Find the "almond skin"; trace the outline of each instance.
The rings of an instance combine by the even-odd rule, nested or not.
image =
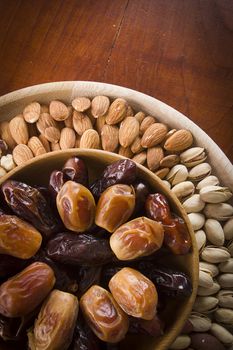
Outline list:
[[[119,141],[121,145],[121,146],[126,147],[130,146],[138,135],[139,135],[139,124],[138,120],[133,117],[126,117],[122,123],[121,123],[119,131]]]
[[[127,147],[125,148],[121,146],[120,147],[118,151],[119,154],[127,158],[132,158],[134,155],[130,148],[131,147]]]
[[[49,113],[45,112],[43,114],[42,112],[36,124],[38,131],[42,134],[44,134],[46,128],[52,126],[56,127],[57,126],[57,122],[53,119]]]
[[[60,130],[58,128],[54,127],[49,127],[45,129],[45,131],[44,135],[48,141],[53,142],[55,143],[59,141],[60,137]]]
[[[193,137],[190,131],[183,129],[181,129],[172,134],[166,141],[164,145],[164,147],[167,151],[174,152],[179,152],[184,150],[191,146],[193,142]]]
[[[28,142],[28,146],[31,150],[33,152],[34,156],[36,156],[47,153],[46,150],[43,145],[39,138],[35,136],[34,136],[30,138]]]
[[[137,136],[133,142],[131,146],[131,151],[135,154],[142,152],[144,149],[141,145],[141,137],[139,136]]]
[[[79,97],[75,98],[72,102],[72,105],[75,110],[79,112],[83,112],[90,108],[91,104],[91,102],[89,98],[85,97]]]
[[[80,112],[74,111],[73,116],[73,126],[76,132],[81,136],[86,130],[91,129],[92,129],[92,124],[90,118],[86,115]]]
[[[28,142],[29,137],[28,128],[26,123],[22,115],[19,115],[15,117],[9,122],[9,126],[10,132],[13,138],[17,144],[27,144]]]
[[[165,137],[167,133],[167,127],[165,124],[159,123],[154,123],[145,131],[142,137],[141,143],[142,147],[148,148],[151,147],[158,145],[161,141],[162,142]]]
[[[33,158],[33,154],[29,147],[27,145],[23,144],[18,144],[14,149],[12,153],[14,161],[17,165],[19,165],[23,164],[27,161]]]
[[[24,118],[26,122],[30,123],[34,123],[39,119],[41,111],[41,107],[39,103],[37,102],[32,102],[24,108],[23,113]]]
[[[143,135],[146,130],[153,124],[156,123],[156,119],[154,117],[150,116],[147,116],[144,118],[143,119],[140,126],[140,135]]]
[[[126,117],[128,104],[127,103],[124,99],[118,98],[114,100],[110,106],[108,112],[106,116],[106,122],[107,124],[112,125],[116,124],[120,122]]]
[[[147,162],[148,168],[152,171],[154,171],[159,168],[160,164],[160,162],[163,158],[164,157],[164,153],[162,147],[158,146],[156,146],[154,147],[148,148],[147,153]]]
[[[68,118],[69,114],[69,111],[67,107],[63,102],[55,100],[56,101],[51,101],[49,107],[49,112],[53,119],[57,121],[63,121]]]
[[[102,147],[104,151],[114,152],[117,148],[119,144],[119,130],[117,126],[114,126],[105,124],[102,129],[101,134]]]
[[[138,154],[133,156],[135,157],[132,158],[132,161],[136,162],[142,165],[146,162],[147,155],[145,151],[142,152]]]
[[[38,137],[44,147],[46,151],[46,152],[50,152],[50,144],[49,142],[44,135],[40,134]]]
[[[95,97],[94,97],[91,103],[91,112],[95,119],[106,114],[108,110],[110,103],[110,101],[108,97],[104,96],[97,96]]]
[[[61,130],[60,141],[60,148],[62,149],[66,149],[73,148],[75,145],[76,138],[75,131],[71,128],[66,127]]]
[[[90,129],[89,129],[85,131],[81,137],[80,142],[80,148],[98,149],[100,148],[100,139],[99,135],[96,130]]]

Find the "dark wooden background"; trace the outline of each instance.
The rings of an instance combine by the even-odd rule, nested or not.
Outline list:
[[[207,132],[223,150],[233,162],[233,0],[0,0],[0,95],[31,85],[50,81],[73,80],[88,80],[112,83],[132,88],[153,96],[167,103],[185,114]]]

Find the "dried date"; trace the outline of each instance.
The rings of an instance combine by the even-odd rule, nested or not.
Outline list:
[[[157,313],[152,320],[145,320],[131,317],[130,322],[129,333],[138,334],[142,334],[149,335],[153,337],[157,337],[163,335],[164,331],[164,324],[158,316]]]
[[[135,206],[134,213],[135,214],[139,213],[144,207],[149,193],[149,189],[148,185],[141,181],[138,181],[133,184],[133,185],[135,192],[136,198],[136,202]]]
[[[64,165],[62,169],[64,176],[67,180],[70,180],[81,184],[87,187],[88,187],[88,170],[83,160],[77,157],[73,157],[69,159],[68,159]]]
[[[92,267],[88,266],[80,266],[78,273],[78,296],[81,297],[92,285],[96,284],[98,285],[100,281],[101,269],[102,268],[97,266]]]
[[[160,222],[163,224],[169,223],[171,218],[171,214],[169,205],[167,200],[165,196],[159,193],[154,193],[156,194],[151,194],[147,197],[145,205],[146,211],[147,216],[152,219]]]
[[[23,269],[26,263],[26,260],[25,260],[8,255],[0,254],[0,279],[4,278],[9,277],[16,274],[18,272]]]
[[[55,199],[58,193],[61,189],[65,182],[64,178],[64,174],[63,172],[58,170],[55,170],[51,173],[49,181],[49,185],[48,187],[50,192],[53,199]]]

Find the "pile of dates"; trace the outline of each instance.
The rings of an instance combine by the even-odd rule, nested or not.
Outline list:
[[[162,335],[166,326],[166,320],[161,316],[172,298],[188,297],[192,291],[192,285],[186,274],[159,264],[160,257],[169,254],[187,254],[191,246],[188,230],[183,220],[171,211],[165,196],[159,193],[151,194],[148,185],[137,178],[137,166],[132,160],[121,160],[106,167],[100,178],[90,185],[88,179],[88,170],[83,160],[77,157],[72,157],[66,162],[61,170],[53,170],[47,187],[36,185],[32,186],[18,181],[8,180],[1,185],[0,238],[0,344],[5,344],[5,349],[66,350],[79,350],[118,349],[119,343],[128,333],[149,335],[155,337]]]

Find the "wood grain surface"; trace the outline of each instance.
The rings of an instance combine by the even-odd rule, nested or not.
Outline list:
[[[113,83],[141,91],[159,99],[185,114],[207,132],[233,162],[233,0],[227,0],[65,0],[0,0],[0,95],[31,85],[52,81],[71,80],[87,80]]]

